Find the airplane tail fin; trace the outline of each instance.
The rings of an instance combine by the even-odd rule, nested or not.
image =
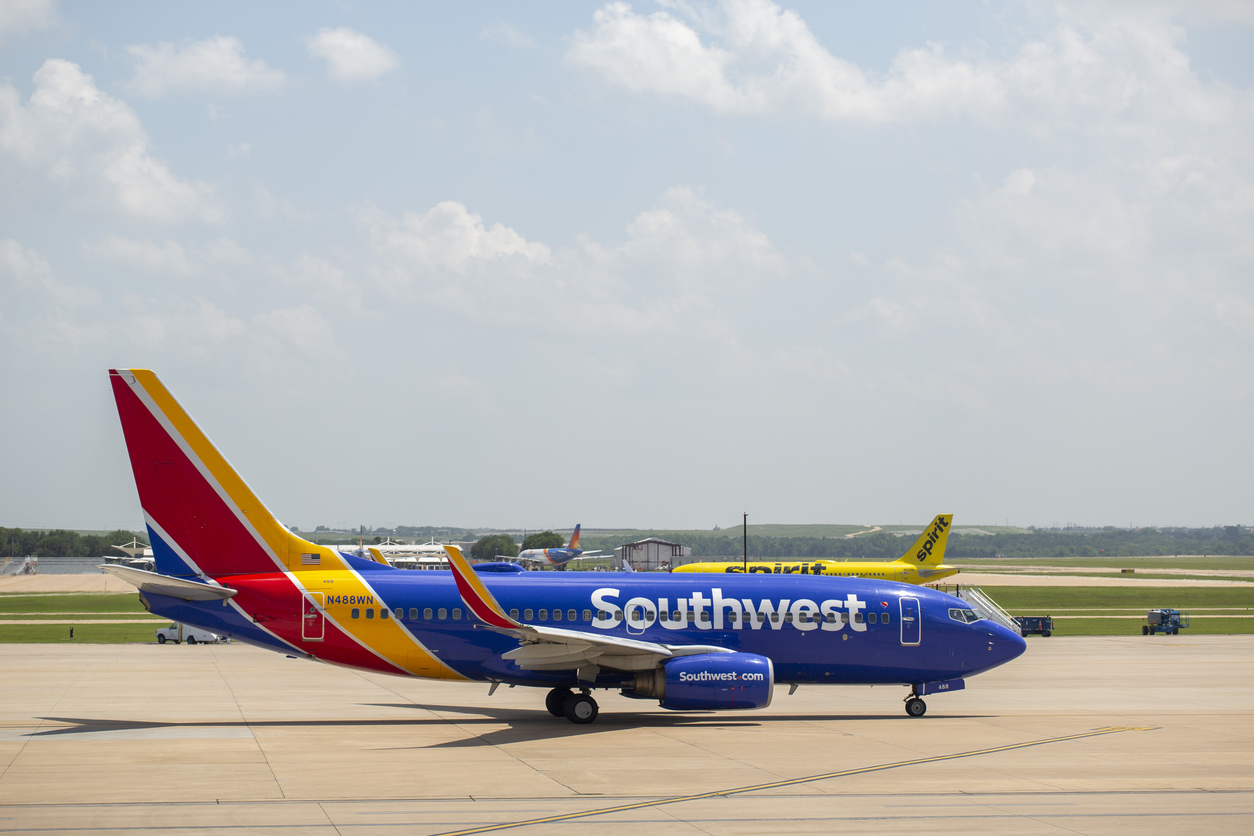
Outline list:
[[[109,370],[111,382],[159,574],[188,577],[203,575],[215,578],[231,575],[343,567],[343,560],[333,550],[306,541],[285,528],[263,504],[151,370],[136,369]]]
[[[581,525],[577,524],[568,545],[568,549],[579,549],[580,529]]]
[[[953,514],[941,514],[936,516],[932,522],[899,560],[916,565],[938,565],[942,564],[950,529]]]

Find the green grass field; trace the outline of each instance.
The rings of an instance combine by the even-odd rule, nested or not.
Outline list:
[[[1254,583],[1249,588],[1235,587],[1165,587],[1151,588],[992,586],[984,587],[983,591],[1012,614],[1051,615],[1051,610],[1098,609],[1123,609],[1133,611],[1164,607],[1187,610],[1192,607],[1205,608],[1215,607],[1249,609],[1254,615]]]
[[[74,624],[74,639],[69,638],[70,625],[38,625],[6,624],[0,621],[0,643],[110,644],[136,642],[155,642],[155,630],[165,622],[155,621],[151,624]]]
[[[0,594],[0,614],[11,614],[58,613],[73,612],[145,614],[137,593],[101,593],[40,594]]]
[[[946,563],[971,571],[990,571],[1000,567],[1015,567],[1110,568],[1117,569],[1130,568],[1152,570],[1173,569],[1196,570],[1254,570],[1254,556],[1214,556],[1182,555],[1175,556],[1105,557],[1064,558],[1060,557],[979,559],[955,557],[946,558]]]

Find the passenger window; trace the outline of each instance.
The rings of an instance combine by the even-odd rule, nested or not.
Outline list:
[[[458,608],[452,609],[452,620],[461,620],[462,611]]]
[[[534,611],[531,609],[525,609],[524,612],[524,618],[526,621],[530,621],[534,620]]]
[[[417,608],[410,608],[408,612],[409,619],[412,621],[417,621],[419,614]],[[428,618],[430,617],[428,613]]]
[[[552,611],[552,617],[554,621],[562,621],[562,611],[557,609]]]
[[[510,609],[510,617],[515,620],[518,620],[519,616],[519,611],[516,609]]]
[[[567,611],[567,620],[572,621],[576,621],[578,618],[577,610],[571,609]]]
[[[849,623],[849,613],[847,612],[840,613],[841,623]]]
[[[793,623],[793,614],[790,612],[784,614],[784,619],[785,623]]]
[[[387,620],[390,616],[390,610],[381,608],[380,613],[380,618],[383,620]]]
[[[365,612],[367,619],[374,619],[374,608],[367,608]]]
[[[770,615],[770,620],[774,623],[779,623],[779,613],[773,611]]]
[[[734,624],[738,621],[739,615],[737,612],[733,611],[728,614],[729,622]]]
[[[582,615],[582,620],[586,622],[591,621],[592,618],[591,611],[587,609],[584,609]],[[651,622],[653,619],[653,613],[650,612],[648,615],[648,620]]]
[[[703,610],[700,614],[700,621],[704,623],[708,623],[711,619],[710,618],[710,613]]]
[[[864,623],[864,617],[863,613],[859,612],[854,614],[854,619],[855,623]]]
[[[883,624],[890,624],[890,617],[889,613],[882,613],[881,618]]]
[[[547,609],[539,609],[539,620],[544,621],[548,619],[548,613]]]
[[[423,612],[423,618],[426,620],[431,620],[433,617],[433,610],[430,608],[425,608]]]
[[[681,611],[673,611],[671,615],[671,622],[679,622],[681,619],[681,615],[682,615]]]
[[[836,613],[832,612],[828,612],[825,618],[826,623],[831,624],[836,623]]]
[[[875,624],[878,620],[878,616],[876,612],[872,612],[868,614],[868,623]]]
[[[764,623],[766,619],[766,614],[759,612],[757,615],[757,621],[760,623]]]
[[[358,619],[360,616],[360,610],[357,608],[352,608],[350,615],[352,619]]]
[[[447,620],[447,609],[441,607],[438,611],[438,620]]]
[[[597,619],[602,621],[609,620],[609,614],[603,610],[599,610],[597,614]]]
[[[799,623],[809,623],[810,619],[809,613],[805,611],[797,613],[797,619]]]

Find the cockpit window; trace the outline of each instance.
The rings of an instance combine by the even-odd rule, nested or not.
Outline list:
[[[972,623],[981,619],[980,615],[972,609],[956,608],[951,608],[948,613],[952,619],[965,623]]]

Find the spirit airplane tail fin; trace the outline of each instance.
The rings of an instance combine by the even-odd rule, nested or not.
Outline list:
[[[899,560],[914,565],[929,565],[938,566],[942,563],[948,539],[953,514],[942,514],[935,517],[932,522]]]
[[[275,518],[151,371],[138,369],[110,370],[110,378],[159,574],[188,577],[241,575],[342,567],[344,561],[333,551],[295,536]]]

